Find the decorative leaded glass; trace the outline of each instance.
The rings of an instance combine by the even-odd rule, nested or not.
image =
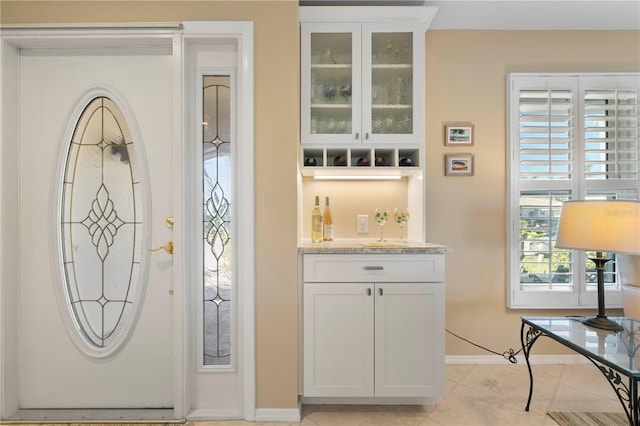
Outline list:
[[[203,86],[203,244],[203,319],[204,365],[231,366],[231,304],[232,300],[231,229],[231,114],[230,76],[211,75],[204,77]]]
[[[125,340],[142,302],[144,283],[141,277],[143,221],[143,208],[140,195],[142,182],[139,173],[133,139],[123,113],[113,100],[105,96],[96,96],[87,105],[78,119],[69,146],[63,172],[60,224],[61,236],[60,243],[64,290],[70,313],[82,340],[92,349],[103,350],[117,345]]]

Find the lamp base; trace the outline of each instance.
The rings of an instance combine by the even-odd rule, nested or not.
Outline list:
[[[584,324],[592,327],[617,332],[625,329],[619,324],[609,319],[605,316],[597,315],[597,316],[584,319],[582,321]]]

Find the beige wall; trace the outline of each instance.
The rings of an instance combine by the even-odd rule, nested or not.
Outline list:
[[[297,407],[297,286],[296,185],[299,103],[298,87],[299,46],[297,1],[157,1],[67,1],[11,1],[2,0],[0,4],[2,24],[29,23],[153,22],[179,22],[189,20],[254,20],[255,44],[256,210],[256,285],[257,407],[262,408],[282,408]]]
[[[330,197],[332,217],[334,221],[334,232],[335,238],[378,238],[380,234],[380,229],[374,219],[375,210],[387,208],[391,214],[396,207],[400,210],[407,207],[407,177],[397,181],[319,181],[309,177],[303,180],[301,205],[303,214],[301,223],[302,227],[301,238],[311,239],[311,211],[313,207],[315,194],[320,196],[321,209],[324,209],[325,195]],[[391,217],[384,227],[385,238],[398,238],[400,230],[398,225]],[[369,233],[357,233],[356,218],[358,214],[369,215]],[[408,227],[412,226],[413,221],[409,220]],[[407,227],[404,234],[406,238],[408,229]]]
[[[535,311],[511,311],[506,308],[506,242],[505,79],[508,72],[551,71],[640,71],[640,32],[593,32],[469,31],[427,31],[426,204],[427,208],[426,238],[452,246],[455,252],[448,256],[447,277],[447,328],[499,352],[519,346],[519,316],[548,313]],[[130,22],[201,20],[251,20],[255,21],[256,97],[256,119],[257,333],[257,406],[267,408],[297,407],[296,214],[297,210],[296,175],[298,128],[298,40],[297,1],[130,2],[32,2],[2,0],[2,23]],[[468,149],[448,149],[442,145],[442,125],[443,121],[473,121],[476,131],[475,146]],[[465,150],[476,154],[476,170],[474,177],[443,177],[443,153]],[[487,354],[448,335],[447,355]],[[536,353],[556,353],[560,349],[547,342],[536,344]],[[349,206],[345,200],[345,220],[360,212],[361,205]],[[552,314],[579,314],[584,312],[556,311]],[[325,191],[325,187],[313,187],[318,192]]]
[[[428,31],[426,37],[427,44],[426,89],[427,96],[426,153],[427,239],[453,246],[454,252],[447,258],[446,328],[501,353],[509,347],[519,350],[520,315],[551,315],[592,314],[596,311],[513,311],[506,308],[506,118],[506,79],[509,72],[531,72],[536,71],[559,72],[640,71],[640,32],[618,31],[547,31]],[[442,140],[442,123],[446,121],[472,121],[475,125],[475,146],[467,148],[444,147]],[[443,153],[467,151],[475,154],[475,177],[443,177]],[[445,344],[447,355],[488,354],[449,335]],[[555,345],[541,341],[536,347],[536,354],[559,352]]]

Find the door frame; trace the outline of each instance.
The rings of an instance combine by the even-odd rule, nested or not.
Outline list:
[[[197,206],[186,206],[182,196],[188,189],[188,172],[193,163],[185,136],[188,110],[184,106],[185,97],[184,72],[184,26],[180,23],[165,24],[141,24],[109,27],[91,25],[51,26],[5,26],[0,29],[0,421],[16,416],[19,412],[19,317],[19,237],[19,160],[19,76],[20,48],[68,48],[89,49],[93,47],[116,48],[140,46],[141,42],[154,49],[170,49],[173,59],[173,141],[174,200],[173,205],[175,224],[173,231],[176,247],[173,271],[174,372],[174,420],[184,420],[190,411],[192,373],[188,368],[190,341],[194,337],[188,327],[187,316],[192,302],[185,297],[184,283],[190,282],[191,273],[188,267],[196,249],[185,244],[188,225],[184,221],[193,216],[189,212]],[[244,370],[242,412],[244,420],[255,420],[255,254],[254,233],[254,99],[253,24],[249,22],[203,22],[187,24],[189,36],[203,39],[224,37],[238,39],[238,81],[241,86],[238,116],[242,120],[240,140],[243,170],[237,170],[238,211],[243,212],[237,219],[243,232],[236,243],[241,247],[245,263],[238,274],[245,291],[242,299],[237,302],[244,326],[243,337],[243,366]]]

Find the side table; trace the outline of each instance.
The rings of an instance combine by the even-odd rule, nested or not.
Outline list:
[[[584,356],[598,368],[609,382],[621,403],[628,418],[630,426],[640,426],[640,416],[639,412],[640,400],[638,389],[640,378],[640,320],[627,317],[609,318],[621,324],[624,329],[618,332],[597,329],[583,324],[579,318],[573,317],[522,317],[521,334],[521,342],[530,377],[530,385],[529,394],[525,410],[529,411],[533,390],[533,376],[529,359],[532,347],[539,337],[544,336],[548,337]]]

